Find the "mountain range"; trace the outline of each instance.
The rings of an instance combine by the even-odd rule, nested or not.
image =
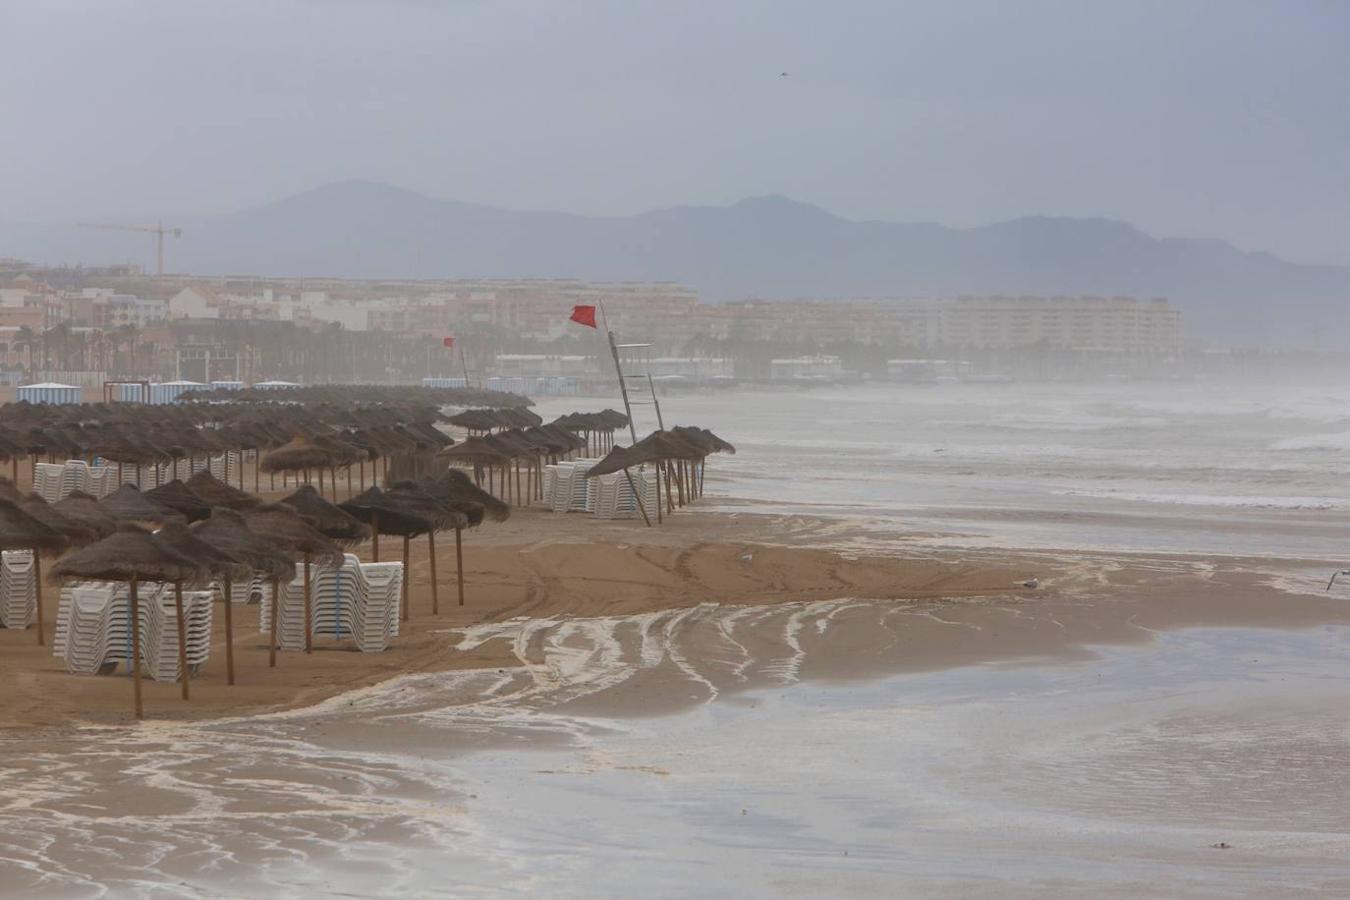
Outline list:
[[[946,297],[973,294],[1104,295],[1168,298],[1183,309],[1189,337],[1230,344],[1334,347],[1336,341],[1350,337],[1350,266],[1295,264],[1265,253],[1244,252],[1220,240],[1156,238],[1118,220],[1033,216],[974,228],[853,220],[780,196],[753,197],[726,207],[674,207],[628,216],[601,217],[539,211],[513,211],[442,199],[375,182],[353,181],[333,184],[229,214],[173,220],[185,233],[166,247],[169,270],[202,274],[242,274],[360,278],[580,278],[605,281],[668,280],[693,285],[708,302],[747,298]],[[97,264],[149,258],[151,236],[54,225],[0,223],[0,254],[46,263]]]

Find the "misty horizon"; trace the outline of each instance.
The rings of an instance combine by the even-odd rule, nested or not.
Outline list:
[[[62,128],[32,129],[0,150],[0,190],[7,222],[165,219],[230,213],[326,184],[356,179],[398,184],[420,193],[511,210],[560,210],[587,216],[630,215],[679,205],[722,206],[753,196],[785,195],[855,221],[933,222],[960,229],[1032,215],[1121,220],[1154,235],[1216,239],[1302,263],[1350,264],[1350,188],[1343,174],[1350,133],[1337,96],[1350,71],[1337,46],[1350,29],[1350,9],[1327,3],[1202,3],[962,5],[865,3],[825,14],[811,4],[591,4],[564,12],[535,3],[241,3],[222,10],[125,2],[7,5],[0,26],[28,37],[11,48],[12,70],[35,74],[0,85],[0,102],[10,122],[40,122],[60,110]],[[230,52],[201,52],[203,35]]]

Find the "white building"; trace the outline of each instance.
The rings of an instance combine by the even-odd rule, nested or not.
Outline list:
[[[161,321],[168,315],[169,304],[163,300],[142,298],[132,295],[116,294],[108,298],[107,322],[110,327],[129,325],[141,328],[151,323]]]

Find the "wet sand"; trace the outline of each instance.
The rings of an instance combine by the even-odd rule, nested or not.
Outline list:
[[[443,538],[437,549],[441,615],[432,616],[426,540],[412,544],[412,618],[385,654],[362,654],[341,643],[317,640],[314,653],[282,652],[271,670],[256,606],[235,606],[237,685],[224,684],[223,614],[215,607],[212,658],[192,682],[192,701],[182,702],[176,684],[145,682],[147,715],[159,719],[202,719],[300,707],[410,673],[521,667],[540,649],[513,644],[519,619],[543,623],[720,607],[756,607],[861,598],[891,602],[906,621],[883,646],[867,640],[876,623],[839,617],[826,642],[822,632],[803,632],[805,678],[840,679],[949,667],[985,661],[1082,657],[1085,645],[1147,642],[1154,631],[1205,625],[1291,627],[1350,621],[1350,605],[1311,590],[1317,576],[1304,573],[1306,594],[1273,590],[1271,573],[1324,570],[1323,561],[1200,558],[922,549],[910,543],[915,535],[878,535],[871,524],[753,513],[682,512],[660,528],[531,510],[465,535],[466,606],[456,606],[453,542]],[[0,723],[8,727],[129,722],[130,687],[125,676],[72,676],[27,630],[0,632],[0,674],[8,688],[0,698]],[[693,686],[675,671],[646,673],[640,689],[590,697],[591,711],[623,714],[668,712],[707,699],[708,690],[747,690],[761,683],[740,671],[720,685]],[[701,659],[716,660],[726,640],[719,625],[683,651]],[[57,590],[47,589],[47,628],[55,618]],[[397,541],[383,542],[384,560],[402,551]],[[478,627],[490,636],[465,641],[463,629]],[[518,623],[490,637],[493,623]],[[1020,586],[1031,576],[1040,579],[1037,589]],[[368,561],[369,546],[354,551]]]

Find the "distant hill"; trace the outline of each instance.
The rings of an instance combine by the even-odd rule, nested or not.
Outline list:
[[[775,196],[751,198],[728,207],[677,207],[622,217],[591,217],[551,212],[511,211],[440,199],[377,183],[344,181],[227,215],[175,221],[186,233],[167,250],[171,270],[198,273],[363,277],[575,277],[599,280],[676,280],[696,287],[709,302],[752,297],[936,297],[966,294],[1084,294],[1168,297],[1184,309],[1190,335],[1224,342],[1314,345],[1329,349],[1350,336],[1350,267],[1293,264],[1264,253],[1246,253],[1218,240],[1156,239],[1121,221],[1036,216],[962,230],[935,225],[846,220],[810,205]],[[0,254],[50,263],[144,261],[149,259],[150,237],[68,227],[0,223]]]

